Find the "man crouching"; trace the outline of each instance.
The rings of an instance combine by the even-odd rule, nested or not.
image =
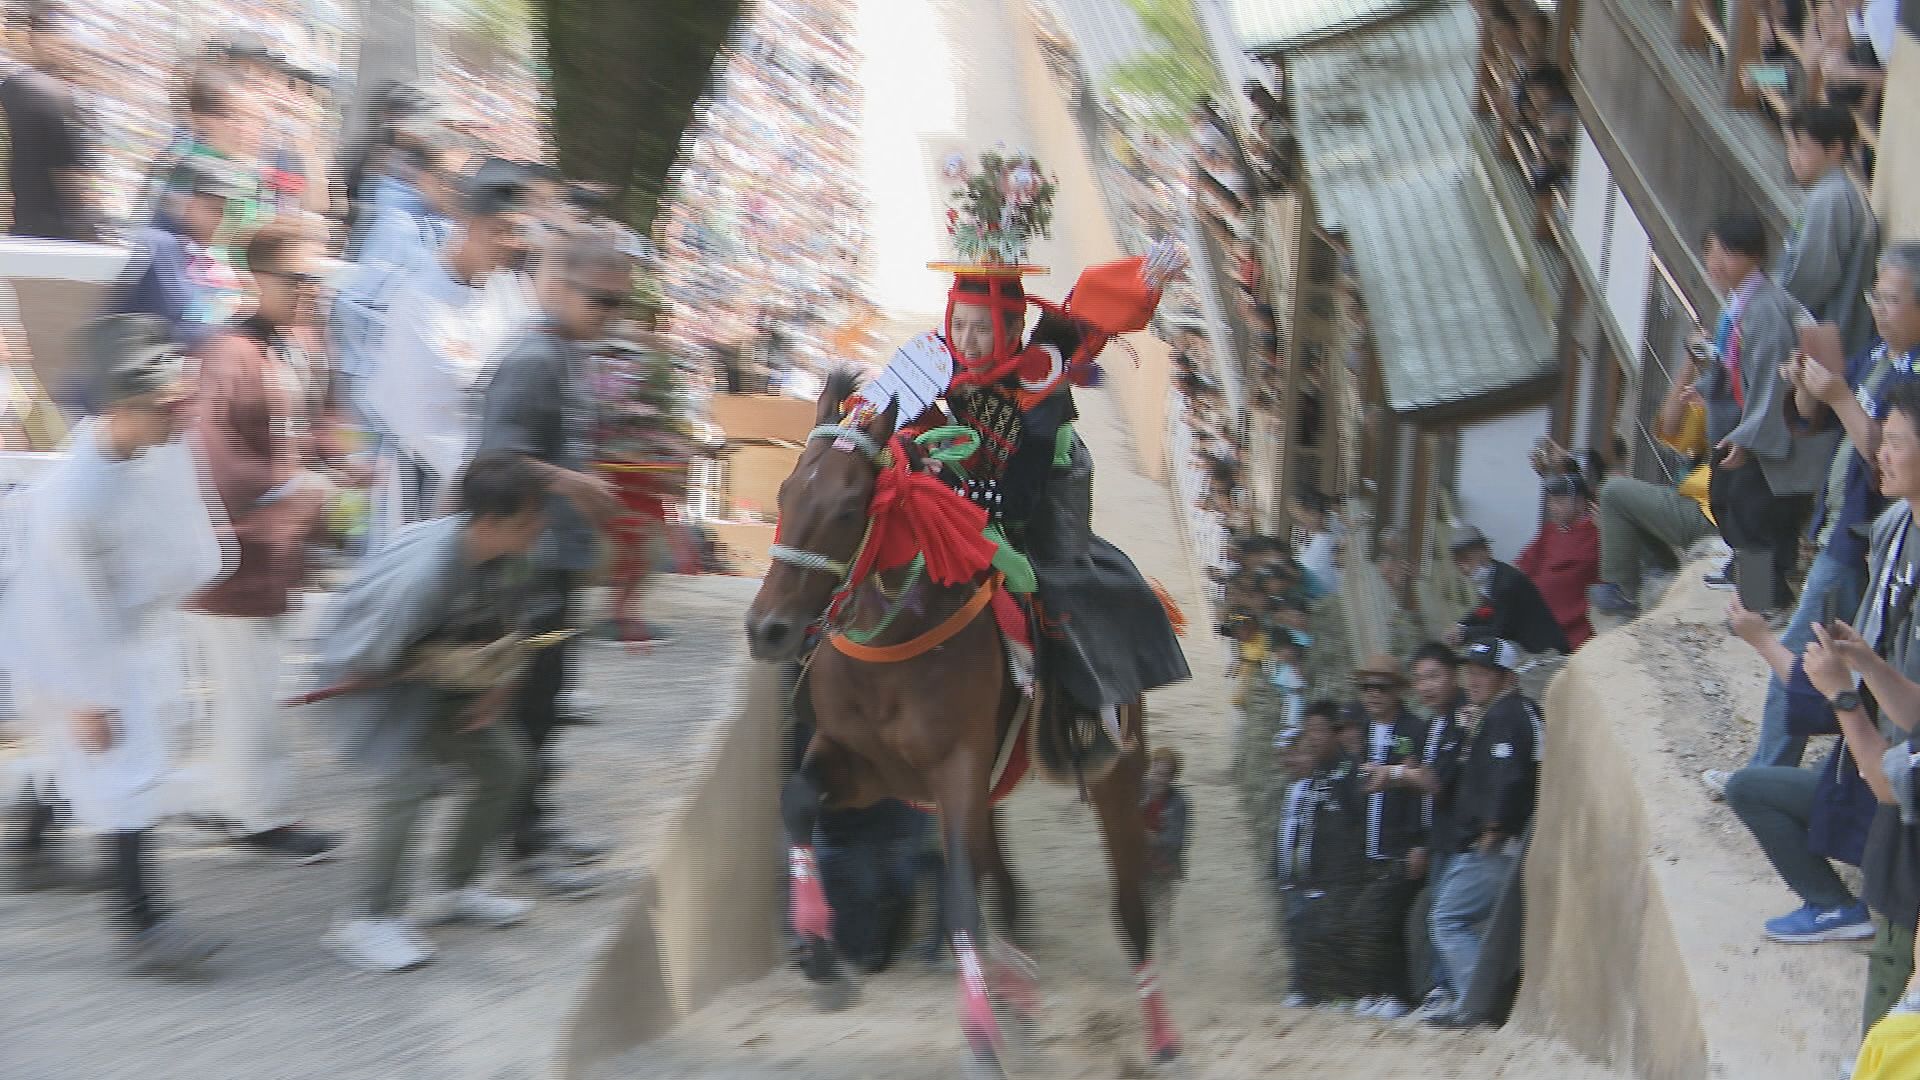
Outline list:
[[[475,458],[460,482],[459,513],[411,526],[366,559],[357,578],[332,604],[323,623],[319,697],[330,697],[350,756],[374,779],[376,814],[357,907],[331,927],[327,941],[347,962],[372,971],[406,970],[431,959],[432,946],[415,927],[459,921],[504,928],[526,917],[530,903],[487,891],[475,884],[486,851],[497,841],[526,779],[525,750],[514,727],[499,721],[533,646],[513,632],[526,556],[545,528],[546,482],[518,455],[487,453]],[[424,809],[449,770],[465,774],[472,787],[436,876],[437,891],[411,921],[404,921],[400,875]]]

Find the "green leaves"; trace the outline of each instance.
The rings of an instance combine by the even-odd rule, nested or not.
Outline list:
[[[1105,88],[1107,94],[1120,99],[1151,126],[1172,133],[1184,132],[1190,111],[1204,99],[1218,95],[1222,84],[1205,33],[1190,0],[1127,0],[1148,35],[1160,44],[1157,51],[1134,59],[1114,69]]]

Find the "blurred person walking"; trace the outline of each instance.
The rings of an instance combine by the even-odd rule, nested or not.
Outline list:
[[[238,279],[230,270],[218,264],[211,254],[231,199],[245,197],[246,185],[237,170],[214,158],[183,159],[170,178],[150,225],[137,229],[134,238],[136,264],[121,293],[110,301],[118,312],[144,312],[164,319],[174,342],[190,350],[227,322],[239,303]]]
[[[189,815],[244,845],[305,863],[325,858],[338,843],[334,836],[298,825],[293,810],[291,754],[276,696],[290,629],[292,601],[306,574],[306,546],[335,487],[322,472],[313,437],[310,383],[320,373],[295,333],[316,289],[317,246],[291,226],[274,224],[254,235],[244,248],[257,296],[252,315],[209,338],[197,352],[204,363],[197,431],[207,447],[209,471],[234,526],[240,560],[232,575],[196,598],[188,619],[205,668],[206,710],[185,775]]]
[[[515,342],[484,389],[478,450],[517,453],[536,463],[551,492],[548,529],[535,553],[528,602],[536,634],[573,628],[582,615],[577,600],[585,575],[597,562],[596,531],[623,511],[607,482],[592,471],[596,405],[591,392],[591,347],[604,337],[633,288],[633,262],[608,231],[583,228],[558,244],[542,296],[543,316]],[[530,781],[513,817],[511,851],[521,870],[549,891],[576,896],[592,888],[592,881],[566,868],[568,863],[590,862],[604,856],[605,845],[566,836],[550,820],[549,792],[557,769],[552,746],[560,725],[558,701],[571,665],[571,642],[537,653],[514,701],[513,715],[531,750]]]
[[[30,0],[24,8],[28,66],[8,73],[0,85],[0,115],[4,115],[8,135],[7,166],[12,206],[12,236],[98,243],[100,223],[92,189],[94,141],[83,116],[71,78],[80,54],[69,9],[58,0]]]
[[[491,160],[462,182],[453,232],[436,256],[403,273],[388,295],[387,325],[370,368],[363,371],[365,402],[392,449],[376,506],[376,542],[404,525],[440,515],[443,498],[471,450],[475,432],[475,390],[524,327],[520,310],[494,314],[504,295],[490,287],[498,274],[509,269],[520,246],[525,188],[516,166]]]
[[[430,960],[433,946],[404,920],[401,878],[422,816],[445,768],[465,773],[472,786],[437,874],[437,892],[421,906],[424,922],[464,921],[502,928],[525,918],[529,904],[476,886],[486,852],[501,836],[526,779],[526,750],[518,732],[504,717],[516,685],[518,664],[485,665],[476,653],[514,654],[500,645],[520,619],[519,592],[527,580],[526,557],[546,527],[546,483],[526,458],[498,453],[478,456],[460,479],[459,513],[408,528],[365,560],[355,579],[330,607],[322,634],[321,685],[350,688],[330,706],[348,756],[375,780],[373,838],[356,906],[329,930],[327,943],[348,962],[371,971],[399,971]],[[428,677],[417,665],[434,648],[474,656],[475,675],[458,685]]]
[[[158,318],[116,314],[90,327],[86,357],[95,366],[104,412],[77,425],[68,452],[7,511],[26,518],[24,548],[0,602],[0,663],[7,671],[23,716],[37,729],[53,763],[52,776],[36,777],[22,834],[9,854],[17,885],[40,888],[74,881],[49,844],[56,796],[67,800],[80,825],[103,836],[111,869],[112,915],[130,971],[147,974],[190,975],[223,945],[219,938],[184,928],[162,902],[152,868],[151,831],[161,818],[169,731],[182,702],[176,612],[181,602],[232,567],[231,551],[223,551],[224,518],[201,482],[197,449],[183,435],[192,402],[185,364]]]
[[[1426,1022],[1445,1027],[1466,1027],[1486,1021],[1466,1006],[1486,939],[1487,925],[1509,876],[1516,870],[1537,802],[1543,720],[1536,705],[1518,691],[1516,672],[1521,652],[1512,642],[1484,637],[1467,646],[1465,686],[1468,700],[1478,720],[1460,766],[1446,792],[1448,807],[1445,833],[1435,846],[1446,852],[1446,869],[1435,885],[1430,918],[1431,934],[1443,964],[1437,978],[1459,1004],[1451,1011],[1427,1015]]]

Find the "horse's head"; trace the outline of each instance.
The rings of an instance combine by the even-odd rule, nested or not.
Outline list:
[[[892,403],[862,428],[840,426],[841,406],[855,388],[855,373],[844,370],[831,374],[819,399],[815,427],[794,469],[780,487],[778,498],[779,522],[771,566],[747,614],[745,624],[751,656],[766,663],[794,658],[803,646],[807,628],[824,613],[835,592],[843,586],[867,528],[878,469],[876,459],[894,434],[898,403]]]

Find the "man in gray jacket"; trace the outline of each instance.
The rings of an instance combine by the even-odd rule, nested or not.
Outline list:
[[[1768,247],[1762,224],[1751,214],[1733,214],[1716,221],[1707,231],[1704,254],[1709,280],[1726,299],[1712,341],[1699,343],[1709,359],[1695,388],[1705,405],[1714,465],[1710,480],[1710,505],[1723,537],[1738,555],[1771,554],[1773,582],[1769,613],[1776,613],[1790,595],[1788,579],[1797,562],[1799,532],[1828,469],[1837,440],[1836,432],[1796,438],[1786,424],[1781,366],[1797,351],[1798,322],[1806,313],[1798,302],[1762,271]]]
[[[1874,336],[1874,324],[1864,296],[1873,284],[1881,230],[1863,192],[1848,173],[1847,164],[1853,158],[1859,133],[1853,114],[1845,108],[1826,104],[1801,106],[1791,114],[1786,129],[1789,167],[1797,183],[1806,188],[1805,202],[1784,247],[1773,277],[1819,321],[1838,325],[1847,358],[1866,350]]]
[[[453,690],[422,676],[416,666],[425,647],[485,645],[505,637],[526,614],[517,600],[526,557],[547,527],[547,483],[530,462],[518,455],[491,453],[478,456],[461,479],[460,513],[407,527],[365,561],[355,581],[332,601],[322,633],[321,683],[333,690],[332,719],[348,755],[375,780],[376,820],[357,905],[328,932],[328,944],[347,961],[369,971],[392,972],[414,967],[432,957],[432,944],[418,933],[417,923],[463,921],[504,927],[525,918],[529,904],[490,892],[476,884],[486,852],[502,835],[526,782],[525,745],[505,714],[519,679],[504,671],[489,690]],[[437,874],[437,891],[421,905],[424,919],[403,920],[405,864],[424,811],[449,766],[471,778],[471,790]]]

